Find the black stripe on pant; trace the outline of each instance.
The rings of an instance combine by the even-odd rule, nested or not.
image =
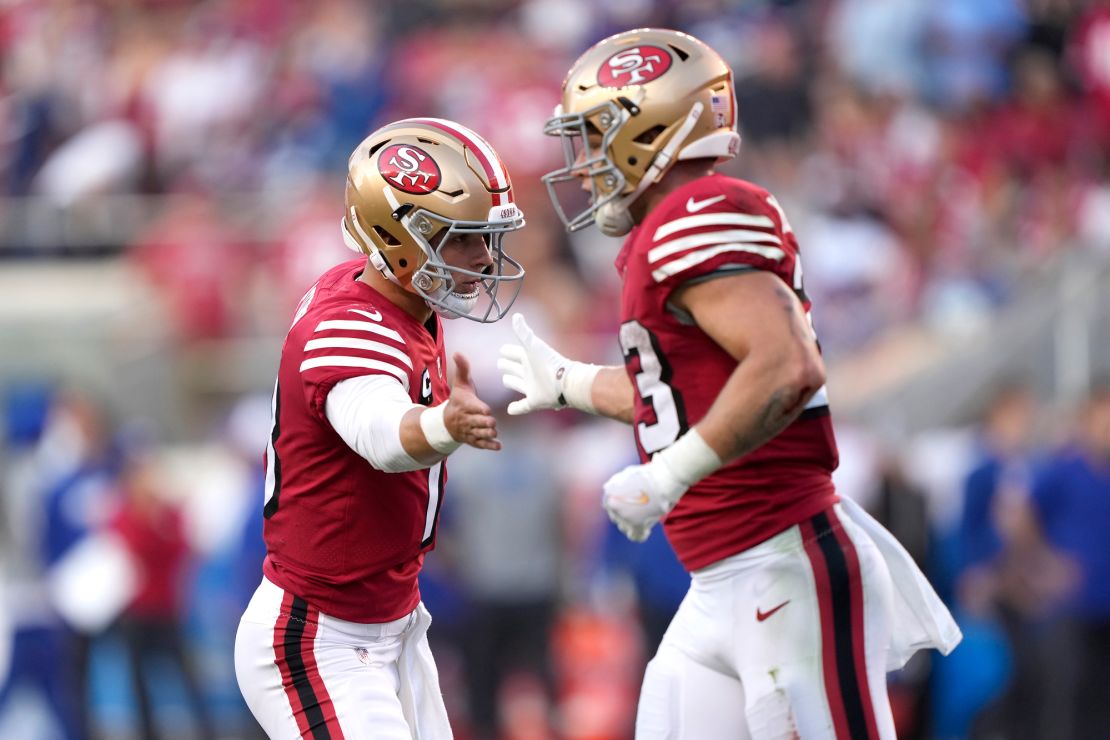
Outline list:
[[[854,639],[858,638],[852,633],[852,618],[851,577],[845,555],[834,533],[827,512],[821,512],[811,519],[827,567],[832,603],[833,626],[837,675],[842,700],[852,740],[863,740],[869,737],[858,672],[854,659]]]
[[[287,619],[284,640],[285,655],[293,685],[297,693],[314,740],[332,740],[320,703],[307,672],[303,655],[302,640],[308,613],[307,603],[294,596],[290,615]]]

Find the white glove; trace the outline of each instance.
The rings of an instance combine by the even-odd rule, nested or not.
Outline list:
[[[630,466],[612,476],[603,486],[603,505],[610,518],[629,539],[638,542],[646,540],[652,527],[672,510],[687,489],[722,466],[723,462],[716,452],[708,445],[695,427],[683,435],[670,446],[655,454],[649,463]]]
[[[517,313],[512,316],[512,326],[520,344],[506,344],[501,347],[498,368],[503,372],[502,381],[506,387],[525,396],[507,405],[509,415],[519,415],[542,409],[560,409],[569,405],[590,412],[594,411],[590,398],[590,388],[600,367],[567,359],[534,334],[521,314]]]
[[[609,517],[630,540],[637,542],[645,541],[654,525],[670,512],[687,489],[686,485],[679,481],[664,463],[657,457],[651,463],[630,466],[613,475],[603,486],[603,505]]]

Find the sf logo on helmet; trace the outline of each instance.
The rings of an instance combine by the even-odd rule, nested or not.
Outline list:
[[[615,53],[604,62],[598,72],[598,83],[606,87],[619,87],[642,84],[658,78],[668,70],[672,62],[670,54],[663,49],[655,46],[638,46]]]
[[[393,187],[410,194],[426,194],[436,190],[440,184],[441,176],[440,170],[433,158],[418,147],[407,145],[393,145],[384,149],[378,159],[379,172]]]

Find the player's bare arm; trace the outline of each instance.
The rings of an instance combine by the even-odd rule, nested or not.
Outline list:
[[[590,390],[592,403],[596,414],[629,424],[633,423],[634,407],[634,391],[626,369],[622,366],[603,366],[596,376]]]
[[[519,415],[542,409],[559,409],[571,407],[590,413],[615,419],[630,424],[633,419],[634,390],[623,366],[600,366],[568,359],[553,348],[534,333],[522,315],[516,313],[513,317],[513,328],[519,343],[503,345],[498,365],[503,374],[502,380],[506,387],[519,393],[524,397],[509,404],[508,411],[511,415]]]
[[[801,412],[811,397],[825,383],[825,371],[815,340],[796,295],[772,272],[752,271],[686,286],[677,290],[671,301],[694,318],[699,327],[739,363],[707,414],[695,427],[724,462],[749,453],[784,430]]]
[[[631,540],[644,541],[656,523],[671,510],[689,487],[731,460],[750,452],[782,432],[801,412],[810,398],[824,384],[824,370],[815,340],[796,296],[775,274],[761,271],[751,271],[691,284],[675,291],[670,303],[694,318],[700,328],[739,362],[704,418],[672,445],[657,453],[650,463],[628,467],[610,478],[604,486],[603,503],[610,517]]]

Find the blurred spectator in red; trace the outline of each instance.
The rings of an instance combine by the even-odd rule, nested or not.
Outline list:
[[[1078,74],[1096,122],[1103,147],[1110,146],[1110,55],[1106,52],[1110,45],[1110,0],[1090,0],[1072,29],[1068,53],[1073,67]]]
[[[289,319],[307,289],[329,267],[351,258],[353,254],[344,243],[339,225],[343,210],[335,204],[343,197],[338,190],[341,180],[333,190],[320,183],[303,189],[284,214],[285,222],[272,247],[264,253],[268,269],[256,271],[254,276],[265,284],[256,292],[266,298],[266,310],[260,313],[259,319],[266,322],[261,328],[269,332],[284,332],[288,327]]]
[[[1012,97],[998,107],[989,120],[982,142],[1000,166],[1004,167],[1020,178],[1046,168],[1067,165],[1075,156],[1083,134],[1081,116],[1075,102],[1068,94],[1060,70],[1045,51],[1025,50],[1016,56],[1013,67],[1014,85]]]
[[[183,595],[190,562],[190,547],[185,535],[182,513],[165,498],[162,470],[150,454],[142,452],[127,460],[121,479],[123,504],[112,526],[124,542],[138,574],[137,592],[119,620],[118,627],[128,651],[132,680],[140,718],[143,738],[159,738],[152,688],[160,679],[158,668],[152,661],[158,658],[168,658],[180,673],[200,738],[215,738],[194,668],[187,653],[181,620]]]
[[[1110,529],[1110,379],[1094,389],[1082,411],[1076,443],[1052,457],[1033,489],[1033,501],[1039,522],[1049,542],[1072,560],[1078,568],[1078,584],[1068,608],[1072,631],[1072,653],[1052,656],[1057,661],[1074,661],[1074,733],[1070,736],[1078,739],[1110,737],[1110,707],[1106,694],[1110,681],[1110,548],[1107,544],[1107,533]],[[1053,727],[1051,737],[1067,738],[1061,728]]]
[[[186,193],[171,199],[165,212],[137,240],[129,253],[159,291],[182,339],[195,340],[226,336],[237,327],[236,309],[241,306],[241,296],[236,293],[247,284],[246,276],[252,257],[222,219],[213,200],[208,196],[197,193]]]

